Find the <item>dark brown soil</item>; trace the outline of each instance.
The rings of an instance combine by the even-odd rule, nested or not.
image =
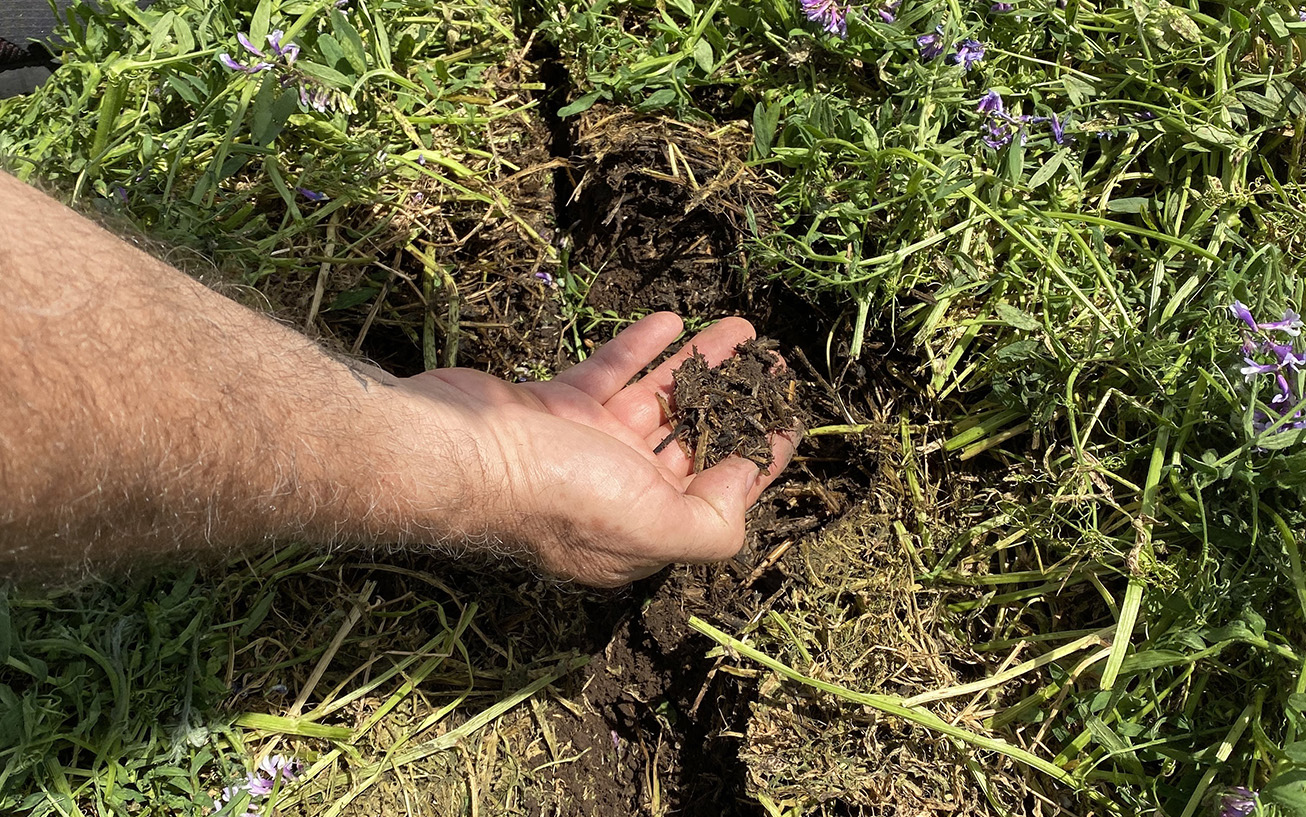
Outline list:
[[[763,204],[774,191],[743,163],[753,138],[744,124],[711,132],[669,119],[616,112],[596,106],[577,122],[567,182],[571,185],[563,210],[571,243],[569,263],[575,275],[585,280],[585,305],[597,311],[622,316],[667,309],[688,316],[718,317],[746,308],[752,298],[741,253],[746,210],[770,212]]]
[[[694,464],[695,474],[735,454],[749,460],[766,470],[773,466],[772,435],[801,428],[805,421],[800,401],[799,381],[791,370],[780,365],[774,351],[778,345],[774,341],[754,339],[739,345],[733,355],[714,367],[708,365],[705,357],[696,350],[674,373],[674,403],[670,417],[675,429],[661,446],[676,440]]]

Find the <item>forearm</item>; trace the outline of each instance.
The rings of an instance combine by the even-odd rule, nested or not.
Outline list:
[[[457,447],[474,444],[453,434],[425,438],[454,450],[427,452],[441,463],[425,486],[395,485],[412,478],[412,468],[390,467],[388,453],[399,459],[389,385],[354,372],[296,333],[225,299],[18,182],[0,173],[0,575],[84,561],[103,564],[167,549],[203,547],[228,550],[247,543],[280,538],[366,541],[411,538],[414,524],[438,529],[442,514],[457,515],[460,503]],[[396,497],[441,497],[420,509],[395,507]]]

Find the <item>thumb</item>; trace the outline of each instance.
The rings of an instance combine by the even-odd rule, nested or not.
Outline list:
[[[675,561],[692,562],[721,561],[734,555],[743,547],[745,530],[745,514],[749,505],[750,494],[761,476],[760,470],[753,462],[737,457],[732,457],[692,477],[684,495],[684,502],[690,506],[691,524],[686,532],[686,551]]]

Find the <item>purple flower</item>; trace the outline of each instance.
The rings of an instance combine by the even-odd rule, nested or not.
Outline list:
[[[218,54],[218,59],[221,64],[229,70],[252,74],[271,69],[273,65],[267,62],[260,62],[249,65],[242,64],[234,59],[226,52]]]
[[[299,99],[303,106],[323,113],[328,110],[331,98],[329,92],[323,87],[305,82],[300,85],[299,92]]]
[[[1298,18],[1299,22],[1306,22],[1306,6],[1298,10]]]
[[[295,780],[302,770],[302,763],[296,759],[277,754],[266,758],[259,763],[259,770],[274,779],[279,775],[289,782]]]
[[[1009,122],[1003,118],[991,117],[985,124],[981,138],[984,144],[992,149],[997,150],[1011,143],[1015,134]],[[1022,141],[1025,136],[1022,129]]]
[[[1006,2],[994,2],[989,9],[990,13],[997,14],[1003,14],[1011,12],[1014,8],[1014,4]]]
[[[1279,367],[1276,367],[1276,385],[1280,392],[1272,398],[1271,405],[1279,405],[1295,403],[1294,391]]]
[[[1055,113],[1050,117],[1049,124],[1050,132],[1056,144],[1061,146],[1065,141],[1064,125],[1059,119]]]
[[[292,783],[303,771],[303,762],[280,755],[274,755],[261,761],[256,770],[247,773],[245,779],[223,789],[222,795],[216,802],[219,814],[230,803],[247,791],[253,802],[269,794],[276,788],[279,778]],[[260,817],[259,807],[251,801],[243,817]]]
[[[288,65],[293,65],[300,52],[300,47],[293,43],[282,44],[281,40],[284,35],[284,31],[277,29],[267,36],[267,40],[270,48],[273,53],[278,56],[283,57]]]
[[[1253,358],[1249,356],[1245,356],[1244,361],[1246,365],[1240,369],[1240,373],[1249,381],[1258,375],[1274,373],[1278,372],[1280,366],[1276,363],[1267,363],[1263,364],[1259,363]]]
[[[1004,113],[1004,105],[1001,96],[997,91],[990,89],[981,99],[977,107],[977,111],[984,114],[994,115]]]
[[[252,797],[263,797],[270,793],[273,789],[276,781],[256,771],[248,773],[245,787],[250,793]]]
[[[534,273],[533,277],[543,282],[547,286],[552,287],[555,283],[554,278],[548,271],[539,271]]]
[[[977,106],[977,111],[985,116],[981,134],[982,142],[992,149],[997,150],[1011,143],[1018,132],[1023,146],[1027,140],[1027,124],[1041,120],[1041,118],[1026,116],[1013,116],[1006,111],[1004,103],[1000,95],[996,90],[990,89],[980,100]]]
[[[1297,368],[1306,369],[1306,357],[1300,356],[1296,354],[1292,343],[1278,344],[1268,340],[1263,341],[1262,348],[1264,352],[1274,355],[1279,365]]]
[[[1294,311],[1290,309],[1285,309],[1284,316],[1280,321],[1259,324],[1260,330],[1275,330],[1282,331],[1291,336],[1295,337],[1300,334],[1303,323],[1300,316]]]
[[[1220,817],[1247,817],[1255,810],[1257,798],[1256,793],[1244,787],[1235,787],[1230,789],[1221,797],[1220,804],[1221,808]]]
[[[1251,330],[1256,331],[1260,328],[1248,308],[1236,299],[1229,308],[1234,317],[1244,322]]]
[[[1244,323],[1253,331],[1275,330],[1284,332],[1293,337],[1299,336],[1304,325],[1300,315],[1290,308],[1285,309],[1283,317],[1280,321],[1261,323],[1257,322],[1248,308],[1239,301],[1235,300],[1229,308],[1233,316]]]
[[[877,14],[885,24],[891,24],[895,22],[896,18],[895,14],[898,8],[901,4],[901,0],[892,0],[887,2],[877,10]]]
[[[800,0],[802,8],[808,19],[813,22],[820,23],[825,31],[843,38],[847,37],[846,24],[847,8],[837,0]]]
[[[1295,311],[1286,308],[1282,320],[1263,323],[1257,322],[1249,309],[1238,300],[1228,307],[1232,315],[1244,324],[1242,348],[1244,364],[1239,371],[1249,381],[1265,376],[1273,377],[1276,391],[1269,404],[1272,410],[1268,413],[1256,407],[1253,412],[1253,428],[1259,434],[1277,425],[1276,431],[1306,428],[1306,422],[1299,411],[1289,418],[1287,412],[1300,401],[1294,385],[1306,367],[1306,357],[1297,353],[1293,341],[1280,342],[1270,333],[1283,332],[1293,339],[1301,334],[1302,321]]]
[[[329,200],[329,196],[323,193],[314,191],[305,187],[296,187],[295,190],[312,202],[321,202]]]
[[[950,63],[962,65],[964,71],[969,71],[985,57],[985,47],[983,43],[973,39],[965,39],[956,45],[956,52],[948,57]]]
[[[238,32],[236,36],[240,44],[252,55],[262,58],[266,56],[263,52],[256,47],[249,39],[245,33]]]
[[[1281,414],[1272,416],[1263,411],[1257,410],[1253,412],[1252,425],[1253,431],[1258,434],[1264,433],[1277,423],[1279,423],[1274,433],[1281,433],[1292,430],[1306,429],[1306,419],[1300,411],[1292,415],[1286,423],[1281,421],[1287,415]],[[1250,814],[1252,811],[1222,811],[1221,814],[1240,815]]]
[[[932,33],[920,35],[915,39],[919,50],[919,56],[922,61],[927,62],[934,60],[943,53],[944,47],[942,39],[944,33],[941,24]]]

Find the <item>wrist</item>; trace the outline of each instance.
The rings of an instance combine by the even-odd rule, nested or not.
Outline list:
[[[476,433],[474,422],[455,406],[412,393],[405,381],[388,377],[382,382],[372,382],[342,425],[341,442],[317,476],[323,494],[334,495],[336,500],[322,506],[313,523],[316,538],[327,543],[353,543],[367,545],[461,545],[463,538],[474,539],[487,533],[487,475],[484,435]]]

